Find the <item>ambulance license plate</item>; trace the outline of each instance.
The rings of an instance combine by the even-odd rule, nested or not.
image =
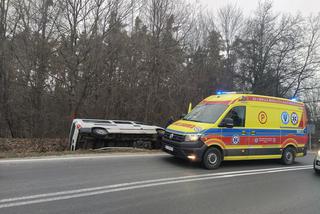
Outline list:
[[[172,153],[174,149],[173,148],[173,147],[166,145],[165,144],[165,149],[171,151]]]

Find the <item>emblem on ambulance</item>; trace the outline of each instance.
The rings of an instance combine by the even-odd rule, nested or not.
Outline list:
[[[234,144],[238,144],[240,141],[240,137],[238,135],[234,135],[232,139],[232,143]]]
[[[289,122],[289,114],[286,112],[282,112],[281,117],[282,123],[284,124],[288,124]]]
[[[258,115],[258,119],[261,124],[265,124],[267,121],[267,114],[263,111],[261,111]]]
[[[293,125],[296,125],[298,122],[298,117],[297,113],[293,112],[291,115],[291,121]]]
[[[169,139],[173,139],[174,135],[172,133],[169,135]]]

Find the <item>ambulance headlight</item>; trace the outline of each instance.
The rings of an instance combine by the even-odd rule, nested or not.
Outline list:
[[[317,154],[317,157],[320,158],[320,149]]]
[[[189,134],[185,136],[185,141],[192,142],[198,141],[200,137],[200,135],[196,134]]]

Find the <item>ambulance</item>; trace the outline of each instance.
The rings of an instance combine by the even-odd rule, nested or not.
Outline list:
[[[162,138],[162,149],[168,153],[178,157],[195,161],[202,162],[203,166],[208,169],[215,169],[219,167],[222,161],[247,160],[272,159],[279,159],[286,165],[294,164],[296,157],[301,157],[306,155],[307,151],[306,147],[308,139],[306,130],[307,116],[304,104],[295,100],[291,100],[282,98],[249,94],[241,94],[234,92],[220,92],[203,100],[191,111],[181,119],[173,123],[167,127]]]

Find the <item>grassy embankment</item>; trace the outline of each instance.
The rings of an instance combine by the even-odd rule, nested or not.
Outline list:
[[[86,150],[70,151],[68,145],[67,139],[18,139],[0,138],[0,159],[7,158],[19,158],[28,157],[51,156],[63,155],[84,154],[89,154],[112,153],[140,153],[142,152],[147,153],[151,153],[158,152],[158,150],[150,150],[134,148],[108,148],[101,150]]]

